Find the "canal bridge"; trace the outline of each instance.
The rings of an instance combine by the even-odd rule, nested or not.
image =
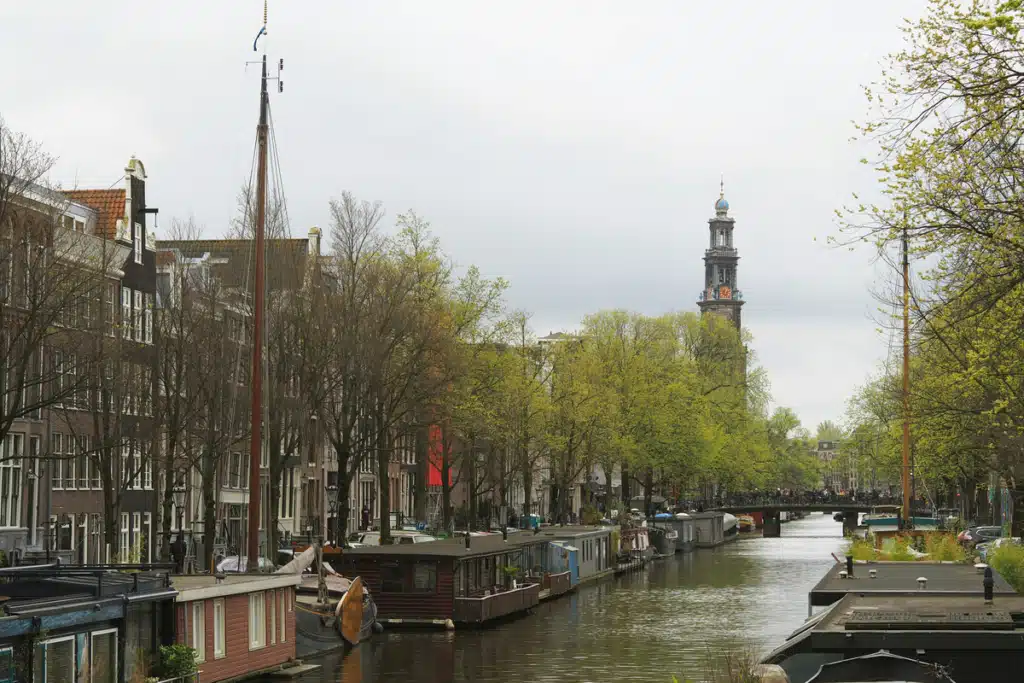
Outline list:
[[[734,514],[744,514],[758,512],[762,514],[763,525],[762,530],[764,537],[781,537],[781,512],[806,512],[843,513],[843,521],[844,533],[852,533],[857,527],[859,514],[870,512],[872,508],[871,504],[850,502],[840,503],[818,502],[797,502],[768,502],[724,505],[712,507],[712,510]]]

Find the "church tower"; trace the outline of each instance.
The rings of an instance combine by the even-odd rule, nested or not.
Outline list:
[[[720,196],[714,206],[716,215],[709,220],[710,244],[704,255],[705,269],[704,289],[699,296],[698,305],[702,314],[714,313],[729,319],[737,328],[741,330],[741,310],[743,303],[742,293],[738,288],[737,275],[739,256],[733,240],[734,219],[728,216],[729,204],[724,195],[724,180],[722,181]]]

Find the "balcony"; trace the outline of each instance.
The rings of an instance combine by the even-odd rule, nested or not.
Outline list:
[[[455,598],[454,611],[454,621],[458,623],[479,624],[527,610],[539,605],[540,584],[530,584],[518,588],[479,597],[463,597]]]

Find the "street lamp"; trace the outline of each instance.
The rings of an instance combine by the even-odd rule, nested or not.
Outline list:
[[[183,527],[183,516],[187,489],[182,481],[180,479],[174,486],[172,490],[172,494],[177,513],[178,525],[179,532]]]
[[[341,545],[337,536],[338,523],[337,514],[339,506],[338,493],[338,488],[335,484],[327,486],[329,518],[328,519],[328,530],[329,540],[333,541],[336,545]]]

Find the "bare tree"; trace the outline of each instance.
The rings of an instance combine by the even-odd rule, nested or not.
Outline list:
[[[18,419],[39,417],[42,410],[60,403],[81,389],[88,374],[88,358],[75,356],[80,365],[72,376],[63,365],[54,362],[54,354],[74,353],[83,332],[90,333],[98,310],[104,308],[109,293],[105,277],[117,250],[106,240],[86,234],[87,209],[75,216],[67,197],[48,185],[46,176],[55,161],[38,143],[8,128],[0,117],[0,444]]]

